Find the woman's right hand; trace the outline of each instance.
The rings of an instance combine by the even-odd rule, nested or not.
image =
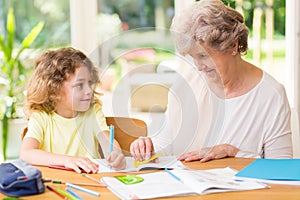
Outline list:
[[[152,141],[153,140],[149,137],[141,137],[132,142],[130,146],[130,150],[131,154],[135,160],[137,160],[141,161],[149,159],[152,154],[154,153],[154,149]]]

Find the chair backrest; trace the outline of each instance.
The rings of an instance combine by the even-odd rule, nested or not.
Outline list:
[[[119,143],[122,150],[125,156],[129,156],[130,154],[130,144],[136,139],[141,136],[147,136],[147,124],[142,120],[133,118],[121,117],[106,117],[107,126],[112,125],[114,126],[114,134],[115,138]]]
[[[26,126],[21,134],[21,139],[22,141],[25,136],[28,130],[28,128]]]
[[[133,118],[121,117],[106,117],[107,126],[112,125],[114,126],[114,134],[115,138],[119,143],[124,155],[129,156],[130,154],[130,144],[136,139],[141,136],[147,136],[147,124],[142,120]],[[21,135],[21,136],[22,141],[27,132],[27,126],[23,131]]]

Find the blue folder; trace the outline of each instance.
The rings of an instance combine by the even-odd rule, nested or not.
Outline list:
[[[235,175],[239,177],[253,178],[271,180],[292,181],[300,181],[300,159],[257,159],[251,163]]]

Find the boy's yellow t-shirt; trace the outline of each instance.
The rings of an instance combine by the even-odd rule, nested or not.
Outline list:
[[[98,143],[97,136],[100,132],[105,130],[109,130],[108,126],[107,126],[105,117],[99,104],[94,104],[88,111],[80,113],[74,118],[65,118],[53,112],[49,114],[45,112],[36,112],[31,115],[29,120],[28,127],[28,131],[25,138],[31,137],[37,139],[40,143],[39,149],[49,152],[68,155],[73,156],[78,156],[87,157],[91,159],[96,158],[100,158],[100,155],[98,151]]]

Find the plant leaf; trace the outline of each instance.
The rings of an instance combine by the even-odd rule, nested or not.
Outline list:
[[[8,50],[6,57],[7,55],[7,60],[10,60],[12,55],[12,51],[14,47],[15,30],[15,21],[14,12],[12,8],[10,8],[8,12],[7,19],[7,48],[8,46],[7,50]]]
[[[39,22],[31,31],[24,39],[22,42],[23,48],[28,48],[31,44],[34,41],[41,31],[44,25],[44,22]]]
[[[0,63],[1,71],[4,73],[6,73],[6,60],[7,56],[6,56],[8,52],[7,53],[7,48],[2,35],[1,34],[0,32],[0,50],[2,50],[4,55],[3,54],[4,58],[4,62],[3,59]]]
[[[1,34],[0,32],[0,48],[3,52],[5,57],[7,53],[6,43],[5,45],[4,38]]]
[[[26,69],[25,67],[19,59],[17,63],[18,72],[19,76],[17,78],[16,76],[15,86],[13,87],[18,87],[22,85],[25,81],[25,80],[24,76],[25,78]]]
[[[19,59],[17,62],[18,72],[18,74],[23,75],[25,72],[25,67],[21,62]]]
[[[9,121],[7,115],[6,117],[6,113],[5,113],[3,118],[2,121],[2,149],[4,160],[6,160],[6,149],[8,137],[8,125]]]

